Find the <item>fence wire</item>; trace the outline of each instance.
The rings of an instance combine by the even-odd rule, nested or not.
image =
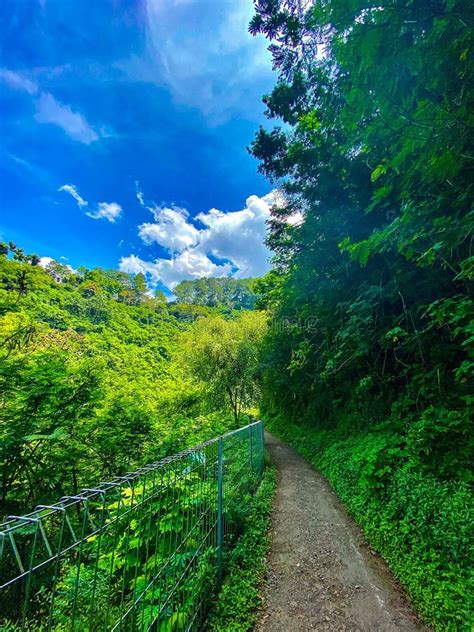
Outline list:
[[[263,426],[260,421],[92,488],[84,489],[76,496],[66,496],[51,506],[39,505],[31,514],[7,517],[0,526],[0,631],[80,631],[119,630],[129,632],[155,630],[170,632],[202,629],[208,608],[218,590],[224,570],[225,556],[238,536],[249,495],[255,490],[263,470],[264,450]]]

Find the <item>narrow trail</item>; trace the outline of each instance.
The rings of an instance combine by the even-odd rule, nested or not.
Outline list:
[[[306,461],[291,448],[267,433],[266,438],[267,447],[278,472],[278,483],[274,504],[272,522],[272,544],[269,556],[269,571],[263,593],[263,603],[259,621],[254,629],[258,632],[300,632],[314,630],[329,632],[389,632],[427,630],[417,619],[406,599],[383,561],[371,552],[358,528],[346,512],[324,478]]]

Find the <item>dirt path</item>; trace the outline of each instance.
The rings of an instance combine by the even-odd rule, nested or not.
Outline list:
[[[269,569],[260,619],[255,629],[259,632],[300,632],[314,630],[329,632],[413,631],[428,630],[419,623],[383,561],[372,553],[364,541],[360,531],[348,515],[327,483],[311,466],[291,448],[267,434],[266,439],[269,452],[278,470],[278,485],[274,504],[272,528],[272,544],[269,559]]]

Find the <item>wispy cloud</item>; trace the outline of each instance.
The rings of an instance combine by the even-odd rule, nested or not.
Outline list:
[[[145,202],[144,195],[140,188],[139,182],[137,179],[135,182],[136,197],[139,202],[141,206],[146,206]]]
[[[38,82],[25,74],[5,68],[0,68],[0,81],[7,84],[11,89],[26,93],[34,98],[36,108],[35,119],[38,123],[55,125],[60,128],[72,139],[88,145],[96,141],[101,137],[110,136],[114,134],[105,128],[97,132],[80,112],[73,110],[70,105],[61,103],[49,92],[41,90]]]
[[[104,202],[99,202],[95,211],[85,213],[89,216],[94,219],[105,219],[113,223],[119,218],[122,212],[122,208],[121,205],[115,202],[108,203]]]
[[[23,175],[29,179],[32,177],[41,181],[48,182],[48,183],[54,178],[49,171],[48,171],[39,164],[7,151],[5,151],[4,156],[23,173]]]
[[[28,94],[33,95],[38,92],[38,87],[37,83],[29,78],[24,74],[4,68],[0,68],[0,80],[8,85],[10,88],[28,93]]]
[[[69,136],[75,140],[88,145],[99,139],[99,135],[89,124],[83,115],[72,110],[70,106],[61,104],[50,93],[42,93],[37,101],[37,110],[34,118],[41,123],[47,123],[55,125],[59,127]]]
[[[76,187],[73,185],[69,184],[65,184],[58,189],[58,191],[63,191],[68,193],[75,199],[77,203],[80,208],[88,205],[88,202],[83,198],[81,196],[78,192]]]
[[[260,103],[260,96],[264,86],[259,82],[268,80],[268,88],[272,83],[271,60],[264,38],[253,38],[248,32],[248,25],[253,13],[253,0],[221,0],[217,11],[215,0],[144,0],[147,47],[143,54],[134,56],[116,65],[132,79],[166,86],[177,102],[196,108],[213,124],[220,124],[235,115],[250,115]],[[248,98],[251,93],[255,98]]]
[[[80,209],[88,209],[85,213],[87,216],[93,219],[105,219],[113,224],[122,215],[122,209],[121,205],[115,202],[99,202],[94,209],[89,209],[89,203],[80,195],[76,186],[71,184],[65,184],[58,189],[58,191],[66,192],[74,198],[77,204]]]

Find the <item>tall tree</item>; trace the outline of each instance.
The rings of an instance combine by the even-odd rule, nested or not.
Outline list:
[[[198,320],[194,328],[184,335],[182,340],[181,361],[189,374],[201,387],[212,409],[228,409],[233,416],[236,427],[239,426],[243,410],[257,404],[259,392],[259,360],[260,346],[265,330],[265,315],[260,312],[241,313],[237,318],[227,320],[220,316],[216,316]]]
[[[473,133],[474,129],[473,8],[464,0],[405,1],[331,0],[320,2],[297,0],[257,0],[250,31],[268,36],[279,80],[273,92],[264,98],[268,116],[284,122],[273,129],[260,129],[250,150],[260,161],[260,170],[281,188],[285,202],[272,209],[269,243],[275,254],[275,270],[259,284],[263,303],[274,316],[266,341],[263,413],[282,432],[302,445],[328,476],[381,553],[385,554],[423,613],[442,630],[469,627],[473,619],[471,593],[472,542],[465,530],[473,510],[471,484],[474,451],[472,371],[474,367],[473,328]],[[305,220],[296,226],[287,221],[297,210]]]

